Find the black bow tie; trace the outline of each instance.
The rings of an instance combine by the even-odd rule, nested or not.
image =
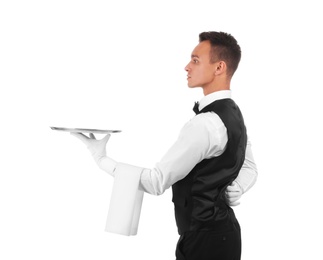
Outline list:
[[[199,102],[195,102],[193,109],[193,110],[197,115],[199,112]]]

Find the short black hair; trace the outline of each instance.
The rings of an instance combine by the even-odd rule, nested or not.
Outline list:
[[[223,60],[227,65],[228,70],[228,74],[232,77],[238,67],[241,57],[241,50],[238,44],[236,39],[230,34],[223,32],[208,31],[210,32],[203,32],[199,34],[199,42],[206,41],[210,41],[211,47],[210,58],[210,62],[213,63]]]

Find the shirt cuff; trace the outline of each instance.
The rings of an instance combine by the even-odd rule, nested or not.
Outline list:
[[[98,164],[101,169],[109,174],[114,177],[115,173],[116,165],[117,167],[117,162],[110,158],[106,156],[103,157],[98,160]]]

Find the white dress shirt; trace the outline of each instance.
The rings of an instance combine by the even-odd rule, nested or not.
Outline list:
[[[196,165],[204,159],[220,156],[225,150],[228,139],[227,134],[227,130],[224,124],[218,115],[213,112],[208,112],[196,115],[188,122],[184,126],[180,132],[179,137],[153,169],[143,168],[140,180],[140,189],[148,193],[155,195],[163,194],[165,190],[181,179],[185,178]],[[245,160],[237,178],[235,180],[241,188],[243,193],[253,186],[257,178],[257,169],[253,157],[249,140],[248,139],[246,150]],[[199,104],[199,109],[201,110],[208,105],[217,100],[231,98],[231,90],[224,90],[212,93],[204,97]],[[105,156],[106,160],[101,160],[100,167],[112,175],[118,165],[118,163]]]

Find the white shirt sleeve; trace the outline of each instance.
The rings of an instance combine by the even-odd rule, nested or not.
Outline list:
[[[161,160],[156,165],[154,169],[144,169],[141,176],[140,188],[146,192],[155,195],[160,195],[173,184],[182,179],[201,161],[204,159],[218,156],[224,152],[227,141],[227,136],[226,129],[221,119],[214,113],[210,112],[197,115],[183,127],[177,140],[171,147]]]
[[[243,193],[244,193],[250,189],[255,183],[257,179],[258,174],[257,169],[257,167],[254,160],[253,155],[251,148],[251,143],[248,138],[246,150],[244,163],[239,173],[239,174],[235,180],[240,186],[241,188]]]

